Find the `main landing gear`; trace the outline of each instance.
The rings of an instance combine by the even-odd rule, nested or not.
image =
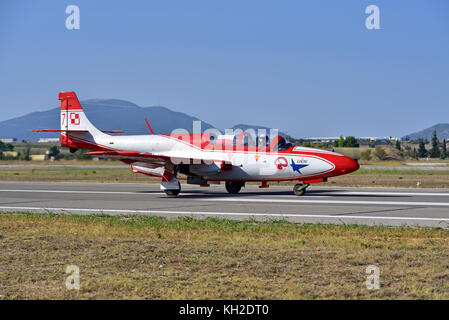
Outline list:
[[[244,182],[230,181],[226,181],[225,186],[226,190],[231,194],[235,194],[239,193],[239,192],[244,185]]]
[[[179,181],[178,182],[178,189],[165,189],[164,192],[165,192],[167,196],[178,196],[181,190],[181,185]]]
[[[304,183],[299,183],[294,186],[293,191],[296,196],[300,196],[304,195],[304,194],[306,190],[309,185],[310,184]]]
[[[166,194],[168,196],[178,196],[181,190],[181,185],[179,181],[179,180],[174,177],[172,177],[170,181],[162,181],[160,185],[161,190],[163,190]]]

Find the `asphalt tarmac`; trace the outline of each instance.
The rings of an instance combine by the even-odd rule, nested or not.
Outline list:
[[[104,213],[111,214],[132,214],[155,215],[167,217],[189,216],[204,217],[210,216],[223,218],[238,219],[276,220],[283,219],[294,222],[316,223],[383,225],[410,225],[449,228],[449,189],[359,188],[323,187],[309,187],[305,195],[300,197],[292,195],[292,186],[272,186],[267,189],[260,189],[256,186],[248,186],[236,195],[230,195],[225,190],[224,185],[213,185],[209,188],[182,184],[182,192],[176,197],[168,197],[160,190],[158,184],[98,183],[54,183],[32,182],[0,182],[0,210],[5,211],[60,212],[82,214]]]

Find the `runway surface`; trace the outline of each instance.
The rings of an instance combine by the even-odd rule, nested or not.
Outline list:
[[[89,164],[91,165],[84,164],[80,165],[66,164],[47,164],[45,165],[29,163],[25,164],[21,163],[22,164],[0,164],[0,170],[5,170],[15,168],[20,168],[51,169],[71,168],[82,169],[129,169],[129,165],[111,164],[113,165],[97,164]],[[420,170],[441,171],[445,171],[449,170],[449,166],[445,163],[409,163],[405,165],[392,166],[380,165],[361,165],[359,168],[369,170]]]
[[[260,220],[274,220],[285,219],[293,222],[382,225],[415,225],[447,228],[449,224],[449,189],[417,189],[371,188],[310,187],[304,196],[299,197],[292,195],[292,186],[272,186],[267,189],[260,189],[256,186],[246,186],[239,195],[228,195],[223,185],[213,185],[209,188],[183,185],[181,194],[177,197],[168,197],[160,191],[158,184],[98,183],[52,183],[30,182],[0,182],[0,210],[5,211],[63,212],[67,213],[88,214],[96,213],[157,215],[166,217],[195,216],[203,217],[210,216],[235,219],[243,219],[254,218]]]

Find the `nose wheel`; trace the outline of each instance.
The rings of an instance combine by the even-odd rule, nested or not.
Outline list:
[[[300,196],[304,195],[309,184],[303,183],[299,183],[294,186],[293,191],[296,196]]]

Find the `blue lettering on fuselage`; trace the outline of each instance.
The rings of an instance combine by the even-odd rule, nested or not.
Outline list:
[[[291,166],[294,172],[295,171],[299,173],[299,174],[303,174],[300,172],[300,168],[301,169],[305,167],[309,165],[307,164],[295,164],[295,163],[292,158],[291,161]]]

